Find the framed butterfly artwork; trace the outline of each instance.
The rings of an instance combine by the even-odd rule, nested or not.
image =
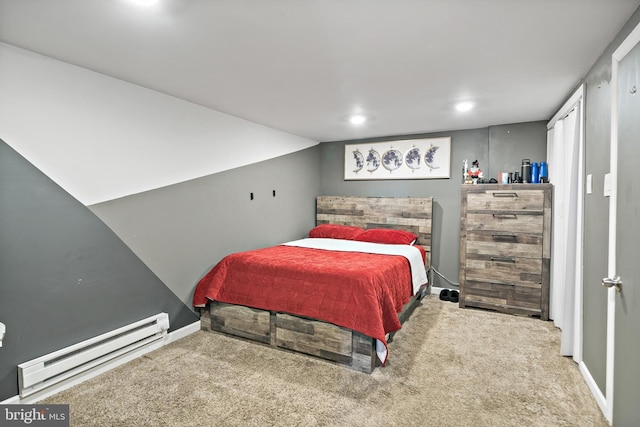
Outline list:
[[[369,143],[346,144],[344,160],[344,180],[416,179],[443,179],[450,178],[450,169],[451,137],[430,138],[392,141]]]

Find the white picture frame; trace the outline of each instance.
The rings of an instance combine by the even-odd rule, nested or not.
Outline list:
[[[399,179],[450,179],[451,149],[451,137],[430,138],[353,144],[345,144],[344,169],[344,180],[376,180]]]

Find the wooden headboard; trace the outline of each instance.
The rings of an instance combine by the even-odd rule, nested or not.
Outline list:
[[[426,267],[430,266],[432,219],[432,208],[433,198],[387,197],[362,197],[340,196],[318,196],[316,204],[316,225],[325,223],[351,225],[366,228],[387,228],[411,231],[418,236],[417,243],[423,247],[427,253]]]

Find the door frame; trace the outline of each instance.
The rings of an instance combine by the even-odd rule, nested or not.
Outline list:
[[[618,71],[620,63],[640,41],[640,24],[638,24],[619,46],[612,55],[611,94],[611,129],[610,152],[610,180],[611,190],[609,204],[608,273],[608,277],[615,277],[616,269],[617,195],[618,161],[618,96],[619,82]],[[607,329],[605,407],[605,416],[610,424],[613,418],[614,380],[615,319],[616,307],[616,287],[607,289]]]

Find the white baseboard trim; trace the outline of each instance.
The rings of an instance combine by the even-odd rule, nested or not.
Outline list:
[[[437,287],[432,286],[431,289],[431,294],[439,297],[440,292],[444,289],[448,289],[447,288],[443,288]]]
[[[20,397],[18,396],[14,396],[12,397],[7,399],[1,402],[0,403],[1,404],[17,404],[21,403],[20,401]]]
[[[192,323],[174,331],[168,333],[166,341],[164,345],[166,345],[188,336],[200,330],[201,328],[201,324],[200,320]]]
[[[597,385],[589,370],[584,362],[580,362],[578,366],[581,373],[585,381],[592,393],[597,403],[603,414],[609,423],[612,421],[607,417],[607,404],[605,396]]]
[[[176,330],[168,333],[164,339],[149,346],[138,349],[103,364],[67,380],[54,385],[47,389],[24,398],[17,395],[0,402],[0,404],[32,404],[58,393],[73,386],[77,385],[94,377],[160,348],[198,331],[202,328],[199,320]]]

